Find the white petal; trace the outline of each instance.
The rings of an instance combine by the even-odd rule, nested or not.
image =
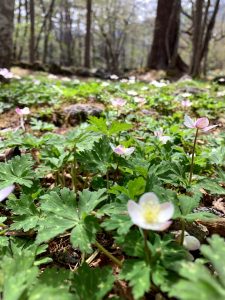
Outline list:
[[[163,222],[167,221],[171,219],[174,213],[174,206],[171,202],[167,202],[160,205],[160,211],[158,215],[158,222],[162,223]]]
[[[126,155],[130,155],[134,152],[135,148],[136,147],[131,147],[126,149],[124,154]]]
[[[137,203],[132,200],[129,200],[127,205],[128,211],[128,213],[131,219],[134,224],[139,226],[140,222],[144,221],[143,220],[143,216],[141,207]]]
[[[1,191],[0,189],[0,202],[7,198],[10,193],[12,193],[15,188],[15,186],[13,185],[11,185],[7,187],[2,189]]]
[[[187,115],[185,115],[184,120],[184,125],[189,128],[195,128],[195,122]]]
[[[164,144],[168,143],[166,142],[172,139],[168,136],[162,136],[158,138],[160,139],[159,140]]]
[[[212,126],[208,126],[202,129],[205,133],[206,132],[218,126],[219,125],[210,125]]]
[[[140,199],[139,202],[140,205],[146,204],[150,204],[154,205],[159,204],[159,200],[155,193],[151,192],[150,192],[143,194]]]
[[[185,236],[184,239],[184,240],[183,244],[186,249],[190,251],[194,251],[199,249],[201,245],[199,240],[196,237],[188,235],[189,236]]]
[[[160,223],[155,223],[151,224],[147,223],[144,223],[140,226],[141,228],[155,231],[163,231],[167,229],[171,224],[172,222],[170,221],[166,221],[168,222]]]

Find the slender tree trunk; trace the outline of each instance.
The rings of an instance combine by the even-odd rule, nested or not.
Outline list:
[[[86,24],[86,28],[85,45],[85,50],[84,65],[86,68],[90,68],[91,66],[91,30],[92,12],[92,0],[86,0],[87,8]]]
[[[47,26],[45,34],[44,43],[43,56],[42,60],[45,65],[48,54],[48,47],[49,37],[52,27],[52,15],[54,10],[55,0],[52,0],[50,5],[49,10],[46,16],[46,25],[48,20],[48,28]]]
[[[155,24],[154,35],[151,50],[148,57],[147,67],[153,69],[158,69],[167,70],[170,68],[178,69],[181,71],[186,71],[186,66],[181,59],[178,54],[179,29],[180,25],[180,20],[181,0],[158,0],[157,10],[157,14]]]
[[[219,8],[220,0],[216,0],[213,4],[213,9],[209,16],[209,9],[211,4],[212,4],[210,0],[206,1],[208,2],[206,4],[204,0],[196,0],[194,9],[193,18],[193,29],[192,52],[192,57],[189,72],[192,77],[199,77],[202,71],[202,62],[206,57],[208,53],[208,49],[213,30],[218,12]]]
[[[16,30],[14,39],[13,52],[13,60],[16,61],[17,59],[17,50],[18,44],[17,46],[19,34],[19,28],[21,21],[21,14],[22,4],[22,0],[19,0],[18,7],[18,13],[17,17]]]
[[[29,61],[31,65],[33,65],[35,60],[35,7],[34,0],[30,0],[30,35],[29,52]]]
[[[11,59],[13,47],[13,29],[14,9],[15,1],[13,0],[1,0],[0,3],[0,68],[5,67],[5,68],[9,68],[11,64]]]
[[[28,31],[29,14],[28,4],[28,0],[25,0],[25,7],[26,17],[25,15],[26,23],[24,29],[23,35],[22,35],[20,47],[18,55],[18,61],[21,61],[23,53],[23,51],[27,35]]]

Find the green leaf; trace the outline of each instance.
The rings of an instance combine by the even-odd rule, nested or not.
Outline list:
[[[217,216],[211,213],[207,212],[198,212],[194,213],[190,213],[184,216],[184,217],[187,221],[192,222],[198,220],[203,220],[205,221],[215,219],[217,218]]]
[[[121,133],[119,132],[130,130],[133,126],[130,124],[126,123],[122,123],[118,121],[113,121],[110,127],[108,133],[110,137],[111,135]]]
[[[225,253],[225,244],[224,239],[216,235],[215,235],[208,239],[209,245],[203,245],[201,248],[201,253],[207,258],[208,258],[213,265],[219,277],[219,279],[224,288],[225,288],[225,265],[224,261]]]
[[[180,280],[171,287],[169,294],[171,296],[181,300],[191,300],[195,299],[202,300],[213,300],[211,299],[223,300],[225,296],[225,289],[222,288],[216,280],[210,273],[207,268],[199,263],[186,263],[181,266],[180,274],[184,279]]]
[[[44,212],[51,213],[58,216],[58,217],[62,217],[66,219],[72,220],[75,222],[79,221],[78,220],[78,216],[77,211],[76,198],[75,193],[67,188],[63,188],[65,189],[62,189],[58,192],[54,191],[41,197],[41,208]]]
[[[131,221],[130,217],[127,215],[112,215],[112,216],[104,221],[101,225],[104,229],[108,231],[117,230],[117,233],[120,235],[127,234],[130,228],[133,224]]]
[[[179,195],[178,198],[179,198],[179,202],[181,210],[183,215],[186,215],[192,212],[194,208],[197,208],[199,204],[200,200],[200,196],[199,195],[195,195],[192,197],[191,197],[184,195]]]
[[[106,189],[100,189],[97,191],[90,191],[87,189],[85,189],[81,192],[79,192],[79,211],[81,216],[82,214],[83,213],[88,214],[92,212],[96,207],[96,206],[107,198],[107,195],[104,195],[106,191]]]
[[[221,195],[225,194],[225,189],[218,184],[219,183],[212,179],[203,179],[203,180],[196,185],[199,186],[199,189],[202,188],[208,191],[212,194],[221,194]]]
[[[116,241],[118,243],[128,256],[141,258],[145,257],[144,248],[144,241],[142,236],[141,235],[139,230],[137,229],[127,232],[129,233],[124,237],[118,237]]]
[[[110,146],[109,142],[107,138],[103,138],[105,139],[100,139],[99,141],[94,143],[92,150],[83,151],[78,154],[77,153],[77,158],[81,165],[88,170],[95,172],[96,172],[97,169],[100,173],[105,174],[107,171],[109,163],[111,162],[112,150]]]
[[[74,275],[74,289],[75,287],[76,294],[74,298],[76,300],[82,300],[86,299],[95,300],[102,300],[107,293],[112,289],[114,280],[114,276],[112,275],[112,271],[109,267],[97,268],[89,268],[87,264],[83,264]]]
[[[98,220],[93,216],[88,216],[83,220],[85,221],[81,222],[72,230],[70,239],[72,244],[75,248],[79,248],[81,252],[91,253],[92,251],[92,243],[94,243],[96,239],[96,235],[100,228],[98,222]]]
[[[32,170],[33,166],[33,162],[30,155],[22,155],[21,157],[17,156],[13,158],[7,162],[3,163],[0,163],[0,189],[16,183],[22,186],[30,187],[32,186],[35,175],[34,171]]]
[[[150,287],[150,267],[146,265],[146,262],[141,260],[140,261],[136,260],[126,260],[124,264],[121,272],[119,276],[120,278],[124,280],[129,281],[129,284],[132,288],[133,295],[135,300],[141,298],[144,294],[144,293],[149,291]]]
[[[1,271],[4,277],[3,286],[3,298],[6,300],[20,300],[25,290],[29,288],[34,282],[38,273],[38,267],[33,266],[34,260],[34,255],[30,251],[26,251],[14,257],[9,257],[5,256],[1,263]]]
[[[128,193],[128,197],[129,195],[130,199],[135,199],[136,196],[139,196],[144,193],[146,184],[146,181],[141,177],[139,177],[133,180],[130,180],[127,185]]]

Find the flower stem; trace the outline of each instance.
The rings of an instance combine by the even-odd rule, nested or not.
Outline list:
[[[193,171],[194,163],[194,157],[196,145],[198,133],[198,129],[197,127],[194,141],[194,144],[192,152],[191,164],[190,171],[189,180],[189,184],[191,184],[192,180]]]
[[[180,245],[183,245],[185,232],[185,223],[184,219],[180,219],[181,221],[181,232],[180,241]]]
[[[122,262],[119,260],[114,256],[106,249],[99,243],[96,240],[95,244],[98,249],[102,252],[117,265],[121,268],[122,266]]]
[[[147,230],[143,230],[144,240],[145,252],[146,256],[147,264],[150,265],[150,258],[151,254],[148,247],[148,232]]]

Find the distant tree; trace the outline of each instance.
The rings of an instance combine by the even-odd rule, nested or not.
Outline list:
[[[1,0],[0,3],[0,67],[4,67],[9,68],[11,64],[11,59],[13,47],[13,27],[14,11],[14,7],[15,1],[13,0]]]
[[[181,4],[181,0],[158,0],[156,20],[155,19],[155,24],[153,40],[151,50],[148,57],[147,67],[151,69],[159,69],[164,70],[173,69],[177,69],[181,71],[185,71],[187,67],[180,57],[178,53],[179,36],[180,20]]]
[[[192,54],[189,71],[190,75],[194,77],[198,77],[202,71],[202,64],[203,60],[207,57],[210,40],[212,36],[212,32],[215,24],[216,18],[219,8],[220,0],[211,1],[209,0],[196,0],[193,7],[192,12],[193,10],[192,18],[193,22],[192,29],[193,27],[192,36]]]
[[[29,4],[30,14],[30,34],[29,51],[29,60],[31,65],[34,64],[35,56],[35,5],[34,0],[30,0]]]
[[[86,27],[85,44],[85,50],[84,65],[86,68],[90,68],[91,66],[91,30],[92,12],[92,0],[86,0],[87,11],[86,18]]]

